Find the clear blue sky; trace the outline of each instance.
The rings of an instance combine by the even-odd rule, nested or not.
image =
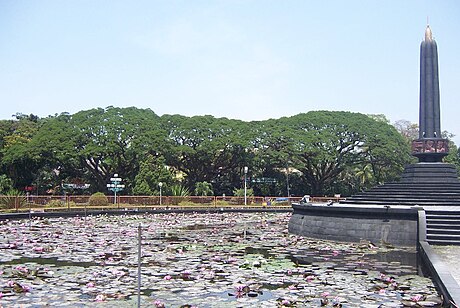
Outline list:
[[[355,1],[227,0],[99,1],[44,1],[0,0],[0,119],[9,119],[17,112],[44,116],[109,106],[149,108],[158,114],[210,115],[246,120],[260,120],[292,115],[313,110],[345,110],[371,114],[385,114],[392,122],[403,119],[418,123],[419,63],[419,45],[424,36],[427,15],[438,45],[440,73],[442,129],[457,135],[455,141],[460,144],[459,104],[460,99],[460,1],[423,1],[419,0]]]

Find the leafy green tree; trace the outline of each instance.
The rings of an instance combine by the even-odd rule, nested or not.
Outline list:
[[[90,183],[92,191],[104,191],[111,177],[116,173],[120,174],[126,187],[126,192],[130,193],[135,177],[139,170],[139,162],[148,154],[156,155],[167,149],[165,132],[159,126],[158,121],[159,117],[150,110],[137,109],[133,107],[127,108],[120,108],[108,107],[104,109],[100,108],[79,112],[73,115],[64,114],[47,120],[32,141],[31,152],[47,160],[50,168],[60,170],[63,178],[78,177]]]
[[[177,115],[165,115],[161,118],[162,126],[166,128],[170,140],[172,144],[171,150],[167,156],[167,163],[179,172],[184,174],[184,183],[189,189],[193,189],[196,182],[205,182],[212,183],[214,192],[220,193],[229,193],[234,186],[239,180],[237,170],[245,164],[247,149],[249,145],[246,140],[244,134],[245,128],[247,124],[241,121],[223,118],[217,119],[211,116],[202,116],[188,117]]]
[[[20,117],[16,120],[6,120],[0,121],[0,152],[1,166],[3,171],[13,182],[13,186],[18,189],[22,189],[26,186],[30,185],[34,180],[34,170],[40,168],[40,159],[28,151],[28,147],[33,137],[38,130],[41,124],[37,117],[33,116],[32,120],[28,117]]]
[[[41,119],[33,115],[16,114],[16,120],[0,121],[0,151],[1,167],[0,174],[4,174],[13,181],[13,187],[20,188],[33,184],[38,186],[41,193],[55,191],[63,183],[89,183],[91,191],[106,191],[106,185],[114,173],[118,173],[126,186],[125,192],[145,195],[158,194],[158,182],[162,182],[166,194],[176,183],[193,192],[198,183],[209,183],[213,192],[217,195],[233,193],[234,187],[242,187],[243,169],[246,165],[250,169],[251,187],[256,194],[265,195],[291,195],[340,193],[346,195],[386,181],[397,179],[405,164],[414,160],[410,155],[410,143],[397,132],[383,115],[365,115],[347,112],[316,111],[285,118],[249,122],[204,116],[188,117],[177,115],[164,115],[160,117],[148,109],[106,107],[88,110],[72,114],[65,113]],[[446,160],[456,162],[455,150]],[[401,123],[408,131],[412,126]]]
[[[457,171],[460,175],[460,148],[457,148],[457,147],[454,142],[450,141],[449,144],[449,154],[444,158],[444,162],[452,164],[456,166],[457,170]]]
[[[168,166],[166,166],[164,157],[160,156],[159,157],[149,154],[146,159],[140,162],[140,166],[139,171],[134,180],[133,193],[137,195],[159,195],[159,182],[163,183],[165,187],[171,186],[174,181],[174,177]]]
[[[0,194],[4,194],[13,188],[13,183],[11,179],[6,176],[7,175],[2,174],[1,176],[0,174]]]
[[[393,127],[381,121],[376,121],[365,115],[347,112],[316,111],[279,120],[281,125],[285,125],[291,128],[295,133],[291,135],[295,146],[287,152],[294,153],[295,167],[300,170],[311,188],[311,195],[321,195],[327,193],[338,193],[329,190],[348,166],[357,166],[363,164],[371,164],[373,175],[376,181],[390,179],[401,172],[404,165],[410,157],[408,146]]]
[[[195,188],[194,192],[196,196],[209,196],[213,195],[213,191],[212,186],[210,183],[206,182],[198,182],[195,184]]]
[[[244,192],[245,192],[244,188],[235,188],[233,191],[233,195],[237,197],[244,197]],[[247,197],[251,197],[254,196],[254,192],[252,188],[248,188],[247,190],[246,188],[246,195]]]

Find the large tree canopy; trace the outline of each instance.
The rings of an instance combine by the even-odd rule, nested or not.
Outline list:
[[[62,181],[70,181],[74,178],[81,178],[90,183],[95,190],[103,191],[113,174],[117,173],[123,176],[129,188],[139,170],[140,161],[148,154],[156,154],[167,147],[165,143],[165,134],[159,126],[159,118],[153,111],[134,108],[117,108],[109,107],[105,109],[100,108],[79,112],[73,115],[65,114],[46,119],[40,129],[29,144],[29,151],[41,158],[43,165],[47,165],[58,172]]]
[[[300,114],[289,118],[280,119],[281,127],[287,127],[292,138],[292,148],[288,148],[287,154],[292,157],[297,169],[301,171],[313,194],[323,194],[335,186],[334,184],[346,170],[363,168],[367,165],[371,166],[373,179],[378,182],[394,179],[401,172],[404,165],[411,159],[409,149],[402,138],[392,126],[381,121],[377,121],[368,116],[357,113],[345,112],[315,111],[304,114]]]
[[[39,193],[62,193],[61,183],[89,183],[91,191],[106,192],[106,186],[113,174],[118,173],[126,186],[124,194],[158,194],[158,183],[162,182],[166,193],[169,187],[180,185],[194,192],[198,183],[209,183],[214,194],[232,194],[234,190],[244,186],[244,167],[248,167],[248,184],[257,195],[318,194],[340,193],[346,195],[385,181],[395,180],[401,173],[405,164],[411,161],[410,146],[397,130],[380,117],[372,117],[357,113],[324,111],[315,111],[284,118],[249,122],[209,116],[198,116],[164,115],[160,117],[148,109],[107,107],[88,110],[72,114],[65,113],[40,119],[34,116],[17,116],[16,120],[0,121],[0,140],[1,176],[19,190],[28,185],[37,186]]]

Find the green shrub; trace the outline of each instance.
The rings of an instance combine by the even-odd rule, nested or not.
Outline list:
[[[27,204],[27,198],[25,197],[21,191],[14,189],[10,189],[5,195],[0,197],[0,204],[1,204],[3,208],[12,209],[16,208],[16,201],[19,209]]]
[[[244,197],[244,188],[235,188],[233,191],[233,195],[237,197]],[[252,188],[248,188],[247,190],[246,188],[246,195],[247,197],[254,196],[254,192]]]
[[[194,192],[196,196],[211,196],[214,194],[213,191],[212,186],[210,183],[206,182],[197,182],[195,185],[195,190]]]
[[[217,202],[216,200],[216,206],[228,206],[230,203],[227,201],[222,200],[218,200]]]
[[[89,205],[92,206],[105,206],[109,204],[108,199],[103,193],[99,192],[92,194],[89,199]]]
[[[192,201],[184,200],[178,203],[179,206],[202,206],[202,204],[193,202]]]
[[[188,188],[184,186],[179,184],[175,184],[170,187],[171,192],[171,196],[175,196],[186,197],[190,195],[190,192]]]
[[[172,185],[170,189],[171,191],[171,197],[172,195],[171,201],[170,201],[172,205],[177,205],[181,203],[181,202],[185,202],[189,201],[188,195],[189,197],[190,193],[190,192],[185,186],[178,184],[174,185]]]
[[[56,199],[49,201],[46,205],[46,207],[61,207],[66,206],[66,202],[61,200],[57,200]]]

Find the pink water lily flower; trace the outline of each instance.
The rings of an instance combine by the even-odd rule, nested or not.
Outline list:
[[[286,305],[291,305],[291,302],[289,300],[285,299],[283,299],[281,303],[283,305],[288,306]]]
[[[106,296],[103,294],[98,294],[95,299],[97,302],[102,302],[106,300]]]
[[[233,257],[229,257],[228,259],[228,263],[232,263],[237,261],[237,259]]]
[[[315,279],[315,276],[311,275],[308,275],[306,278],[307,281],[310,282]]]
[[[40,247],[35,247],[32,249],[36,252],[40,253],[44,252],[44,247],[38,246]]]
[[[415,295],[411,297],[411,301],[416,302],[417,302],[423,299],[423,296],[421,295]]]
[[[164,303],[163,303],[159,300],[155,300],[154,303],[153,303],[156,308],[163,308],[165,307]]]
[[[14,269],[20,272],[24,273],[28,273],[28,271],[27,267],[19,265],[14,268]]]

